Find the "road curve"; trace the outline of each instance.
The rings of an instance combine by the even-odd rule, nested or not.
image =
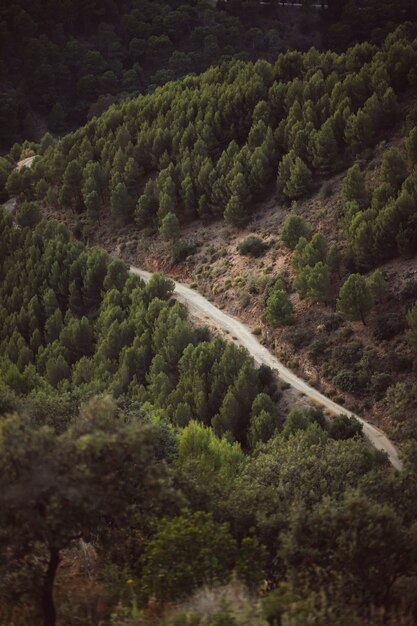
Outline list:
[[[185,304],[191,313],[207,316],[213,321],[216,326],[228,332],[236,338],[238,343],[246,349],[258,364],[265,364],[277,372],[280,379],[319,404],[334,414],[346,414],[353,415],[363,426],[363,432],[375,448],[386,452],[391,463],[395,469],[400,470],[402,465],[397,449],[383,432],[360,417],[352,413],[325,396],[297,376],[287,368],[260,343],[252,333],[248,327],[233,317],[223,312],[194,290],[180,283],[174,281],[175,285],[174,297]],[[130,271],[138,275],[146,281],[150,279],[153,274],[130,265]]]

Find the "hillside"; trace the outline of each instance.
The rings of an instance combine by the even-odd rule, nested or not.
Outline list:
[[[406,466],[400,474],[389,468],[386,458],[363,441],[359,426],[344,416],[327,425],[319,410],[292,409],[284,415],[279,404],[281,393],[268,367],[255,368],[245,351],[189,325],[184,307],[172,301],[172,282],[156,274],[146,285],[121,261],[72,240],[63,225],[48,219],[37,226],[16,228],[10,216],[0,211],[1,274],[0,497],[1,552],[0,623],[41,623],[42,607],[45,625],[84,623],[154,624],[170,613],[173,620],[200,619],[197,604],[194,617],[175,617],[183,600],[207,584],[224,586],[210,602],[214,620],[220,619],[222,593],[233,599],[227,619],[233,620],[237,595],[263,626],[266,617],[302,611],[306,600],[310,616],[324,614],[327,621],[335,611],[365,619],[371,601],[381,608],[392,577],[400,579],[413,570],[412,534],[414,469],[412,448],[405,454]],[[371,570],[357,572],[354,563],[346,570],[345,553],[339,550],[342,566],[319,564],[309,553],[327,537],[329,556],[348,522],[350,556],[353,541],[385,523],[379,540],[370,543],[367,558]],[[353,591],[329,592],[324,606],[318,598],[336,572],[354,577]],[[334,532],[315,537],[302,531],[305,542],[298,538],[301,505],[303,522],[312,527],[331,523]],[[261,604],[254,600],[263,580],[278,578],[279,585]],[[411,612],[411,597],[399,588],[389,594],[395,605],[406,602]],[[383,554],[398,540],[393,567],[388,569]],[[309,570],[323,566],[321,580],[309,579]],[[355,545],[356,558],[365,554],[362,541]],[[292,581],[292,576],[305,576],[309,582]]]
[[[8,149],[13,142],[38,139],[48,130],[55,133],[68,132],[107,109],[112,103],[153,90],[159,85],[235,57],[244,59],[271,58],[289,46],[304,49],[321,43],[321,20],[316,10],[305,16],[284,7],[264,6],[255,1],[243,8],[238,4],[215,8],[215,3],[202,1],[156,0],[91,1],[87,4],[78,0],[69,0],[62,7],[49,2],[28,2],[20,1],[2,5],[0,9],[1,38],[0,47],[2,59],[1,70],[0,149]]]
[[[417,622],[417,53],[417,24],[412,1],[331,0],[322,9],[234,0],[219,3],[136,0],[79,3],[69,0],[65,6],[21,1],[0,10],[5,58],[0,64],[5,92],[20,88],[2,110],[11,123],[2,127],[4,143],[25,130],[27,111],[37,110],[39,125],[63,123],[36,142],[15,143],[0,159],[0,295],[0,626],[414,626]],[[380,445],[380,426],[396,443],[394,464],[381,445],[370,446],[368,420]],[[26,52],[9,53],[15,31],[22,36]],[[320,398],[334,413],[330,420],[319,405],[320,395],[315,388],[339,404]],[[205,314],[209,308],[213,319],[224,321],[222,334]],[[247,324],[238,328],[219,308]],[[172,277],[190,286],[179,293]],[[281,367],[281,381],[271,367]]]
[[[234,58],[246,60],[266,59],[273,60],[279,52],[295,49],[305,51],[312,47],[341,51],[358,42],[367,41],[378,44],[400,23],[417,20],[417,9],[413,0],[353,0],[346,2],[331,0],[323,4],[324,9],[309,9],[310,2],[306,0],[292,8],[291,3],[265,2],[258,0],[199,0],[124,0],[120,2],[91,0],[87,5],[79,0],[68,0],[61,6],[48,2],[18,0],[0,7],[1,38],[0,91],[0,150],[7,151],[14,142],[38,141],[46,131],[61,134],[73,129],[106,110],[112,104],[136,95],[151,92],[159,85]]]
[[[279,357],[327,394],[342,401],[348,409],[365,415],[401,441],[415,432],[414,349],[406,338],[406,314],[416,296],[413,259],[416,249],[414,218],[416,195],[413,134],[415,120],[412,28],[390,35],[381,50],[368,44],[358,45],[344,55],[293,52],[280,56],[274,66],[261,61],[254,64],[232,63],[160,89],[156,93],[113,109],[56,144],[46,137],[31,170],[12,173],[7,182],[8,193],[20,192],[29,201],[42,197],[43,210],[68,222],[76,236],[111,250],[119,249],[130,263],[188,278],[197,288],[252,325]],[[368,323],[360,321],[363,314],[350,316],[335,308],[341,285],[359,272],[368,276],[373,303]],[[279,288],[293,314],[282,319],[265,317],[269,293]],[[238,247],[249,233],[259,235],[258,250],[248,248],[247,255],[238,253]],[[294,215],[299,216],[291,242],[284,243],[281,230],[285,221],[290,228]],[[212,219],[224,213],[225,226]],[[272,190],[278,172],[278,194]],[[201,228],[194,220],[197,216],[205,223]],[[152,235],[159,222],[159,239]],[[251,90],[240,88],[250,80]],[[340,340],[347,344],[341,354]]]

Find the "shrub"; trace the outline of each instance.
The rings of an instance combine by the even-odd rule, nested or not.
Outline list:
[[[323,184],[320,191],[320,197],[323,199],[328,199],[333,193],[333,185],[331,181],[327,181],[323,183]]]
[[[241,242],[238,246],[238,252],[242,255],[257,257],[261,256],[266,252],[267,246],[260,238],[254,235],[251,235]]]
[[[371,379],[370,390],[377,393],[385,392],[392,383],[392,378],[389,374],[382,372],[378,372],[373,375]]]
[[[342,323],[343,321],[340,315],[336,313],[333,313],[329,315],[324,317],[322,321],[323,326],[324,326],[326,331],[333,331],[338,329]]]
[[[304,328],[292,328],[287,331],[284,336],[284,339],[290,343],[294,348],[300,348],[309,344],[311,340],[311,333],[308,329]]]
[[[378,315],[375,319],[375,326],[373,332],[374,337],[379,340],[389,340],[405,330],[405,320],[404,315],[397,313],[386,313]]]
[[[336,375],[333,379],[334,384],[338,387],[344,391],[349,392],[353,392],[361,390],[361,386],[359,378],[357,373],[351,370],[345,369],[341,369]]]
[[[310,348],[308,352],[308,357],[315,365],[318,361],[318,357],[325,354],[328,344],[327,338],[321,337],[314,340],[311,344]]]
[[[180,240],[173,243],[171,251],[172,260],[176,263],[182,262],[189,256],[195,252],[195,245],[190,242],[184,240]]]
[[[414,279],[409,279],[401,287],[399,292],[401,301],[405,303],[408,303],[413,300],[417,300],[417,281]]]
[[[279,279],[269,291],[266,300],[266,304],[263,317],[265,321],[275,327],[288,325],[293,322],[293,309],[291,301],[290,301],[281,281]]]
[[[334,348],[333,355],[333,359],[337,362],[342,363],[346,365],[357,363],[361,359],[363,355],[363,344],[359,341],[352,341],[344,345],[339,345]]]
[[[163,519],[159,524],[157,531],[147,544],[142,558],[143,564],[142,584],[145,595],[151,595],[163,599],[174,599],[185,596],[204,583],[213,581],[226,582],[230,577],[232,568],[236,558],[237,548],[235,540],[230,534],[226,524],[217,524],[209,513],[201,512],[194,513],[184,512],[183,514],[172,519]]]
[[[329,430],[329,434],[331,438],[338,440],[345,440],[350,439],[356,436],[362,435],[363,426],[355,417],[342,414],[336,417],[330,426]]]

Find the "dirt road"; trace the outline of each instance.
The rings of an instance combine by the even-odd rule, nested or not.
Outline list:
[[[247,349],[258,364],[265,364],[277,372],[280,379],[305,396],[324,407],[333,414],[343,414],[354,415],[352,413],[325,396],[298,377],[285,366],[263,346],[259,342],[248,327],[233,317],[223,312],[194,290],[176,281],[174,295],[177,299],[185,304],[191,313],[211,320],[215,326],[228,332],[237,339],[237,343]],[[402,466],[397,449],[382,431],[368,423],[362,417],[354,416],[363,426],[363,433],[376,449],[386,452],[393,467],[400,471]],[[131,265],[130,271],[148,281],[152,274]]]

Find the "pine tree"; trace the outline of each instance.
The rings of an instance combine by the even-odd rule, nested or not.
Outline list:
[[[407,175],[407,168],[405,160],[400,152],[394,148],[389,148],[384,154],[381,170],[381,173],[383,181],[390,185],[393,190],[398,190],[405,179]]]
[[[365,185],[365,179],[358,164],[354,164],[348,171],[344,181],[344,196],[346,201],[353,201],[357,202],[359,206],[363,206],[366,204],[367,196]]]
[[[321,127],[315,136],[313,164],[318,171],[322,173],[329,173],[334,171],[337,166],[337,159],[339,150],[337,142],[335,137],[332,118],[329,118]]]
[[[132,197],[137,197],[141,185],[142,177],[142,172],[141,168],[137,162],[132,156],[127,161],[124,171],[124,181],[126,185],[127,189],[129,193]]]
[[[417,125],[411,129],[411,130],[406,139],[406,144],[408,160],[409,165],[410,169],[414,168],[417,164]]]
[[[246,224],[250,217],[249,213],[250,193],[243,173],[238,172],[234,178],[231,185],[231,196],[225,208],[224,217],[225,221],[229,224],[240,227]]]
[[[302,197],[307,194],[311,187],[312,181],[312,175],[310,170],[300,157],[296,156],[290,168],[290,175],[284,186],[283,190],[286,196],[290,199],[297,199]]]
[[[383,273],[378,269],[376,269],[367,280],[367,285],[369,289],[373,302],[377,304],[383,300],[386,295],[388,291],[388,283]]]
[[[155,184],[151,179],[146,184],[142,195],[138,200],[135,211],[135,221],[140,228],[150,225],[155,218],[158,207],[158,201],[156,193]]]
[[[339,293],[339,297],[337,301],[337,309],[345,319],[353,321],[358,320],[362,320],[363,324],[366,325],[365,318],[372,307],[372,297],[368,286],[364,277],[359,274],[351,274],[344,283],[341,288]]]
[[[168,241],[177,238],[180,232],[180,223],[177,217],[173,212],[168,212],[162,220],[161,224],[159,228],[159,232],[162,238]]]
[[[407,313],[406,318],[408,326],[407,339],[414,349],[417,349],[417,301],[409,310]]]
[[[287,294],[280,281],[278,281],[271,289],[267,297],[263,317],[265,321],[275,327],[288,325],[293,322],[293,308]]]
[[[311,232],[311,228],[302,216],[291,214],[287,216],[281,230],[281,237],[286,246],[291,250],[294,250],[298,242],[301,237],[309,238]]]
[[[119,182],[111,193],[111,209],[112,215],[123,223],[128,223],[133,215],[134,207],[134,202],[127,189],[126,184]]]
[[[305,266],[300,272],[295,281],[295,285],[302,297],[308,297],[313,300],[326,302],[329,296],[330,290],[330,273],[328,265],[320,261],[313,266]]]
[[[61,205],[65,208],[71,208],[79,211],[83,206],[81,189],[83,180],[83,176],[81,167],[78,161],[74,159],[69,162],[65,170],[59,196]]]

